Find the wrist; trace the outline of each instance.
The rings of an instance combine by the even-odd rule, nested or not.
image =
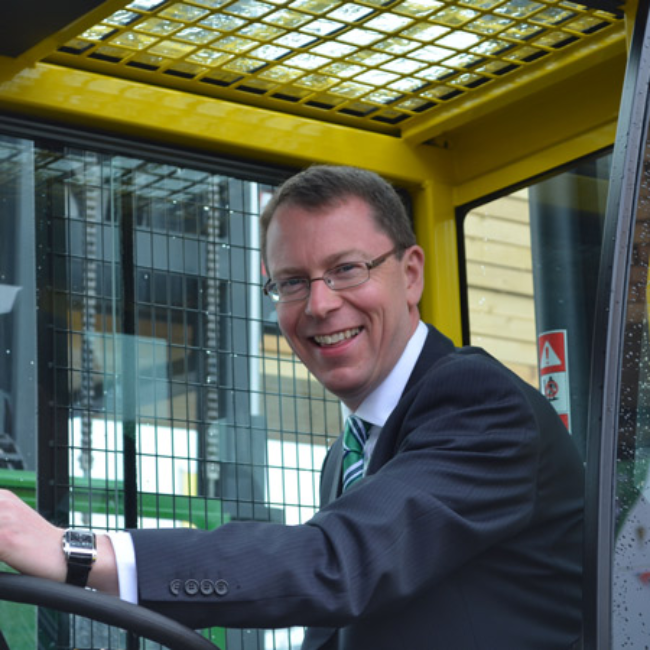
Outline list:
[[[66,583],[81,587],[85,587],[87,585],[90,572],[94,565],[97,559],[97,546],[95,533],[89,530],[69,528],[63,532],[62,541],[62,548],[67,567],[66,578]]]

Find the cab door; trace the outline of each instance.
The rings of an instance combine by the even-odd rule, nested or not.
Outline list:
[[[639,650],[650,647],[650,474],[650,348],[648,325],[648,263],[650,259],[650,149],[648,139],[650,65],[650,34],[647,3],[640,2],[626,77],[613,160],[596,313],[587,459],[587,488],[585,582],[585,647],[589,650]]]

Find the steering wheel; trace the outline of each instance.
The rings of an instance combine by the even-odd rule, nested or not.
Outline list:
[[[153,611],[140,607],[106,594],[48,580],[19,574],[0,572],[0,600],[47,607],[58,611],[79,615],[101,623],[115,626],[158,643],[170,650],[220,650],[213,643],[196,632],[177,622]]]

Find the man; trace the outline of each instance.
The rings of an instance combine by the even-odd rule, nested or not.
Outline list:
[[[125,594],[130,572],[136,575],[138,602],[197,628],[214,625],[253,627],[309,626],[303,647],[307,650],[558,650],[572,647],[580,635],[583,466],[568,434],[545,398],[477,348],[457,350],[446,337],[420,321],[418,305],[423,289],[424,253],[415,241],[406,213],[394,190],[378,176],[358,169],[321,166],[305,170],[280,188],[262,216],[262,251],[270,279],[265,291],[276,301],[279,326],[293,349],[317,378],[359,418],[351,425],[363,450],[349,437],[333,445],[323,467],[320,512],[304,525],[290,527],[271,523],[235,522],[210,532],[185,529],[131,531],[135,569],[130,571],[120,549],[117,566],[110,541],[100,536],[98,560],[90,572],[90,586]],[[0,499],[0,557],[20,570],[63,581],[67,571],[60,546],[61,534],[5,492]],[[125,539],[115,537],[119,550]]]

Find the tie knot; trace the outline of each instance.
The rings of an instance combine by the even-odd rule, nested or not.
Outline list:
[[[368,440],[368,435],[371,425],[356,415],[349,415],[346,420],[344,438],[344,444],[346,437],[351,443],[354,439],[360,447],[363,448]]]

